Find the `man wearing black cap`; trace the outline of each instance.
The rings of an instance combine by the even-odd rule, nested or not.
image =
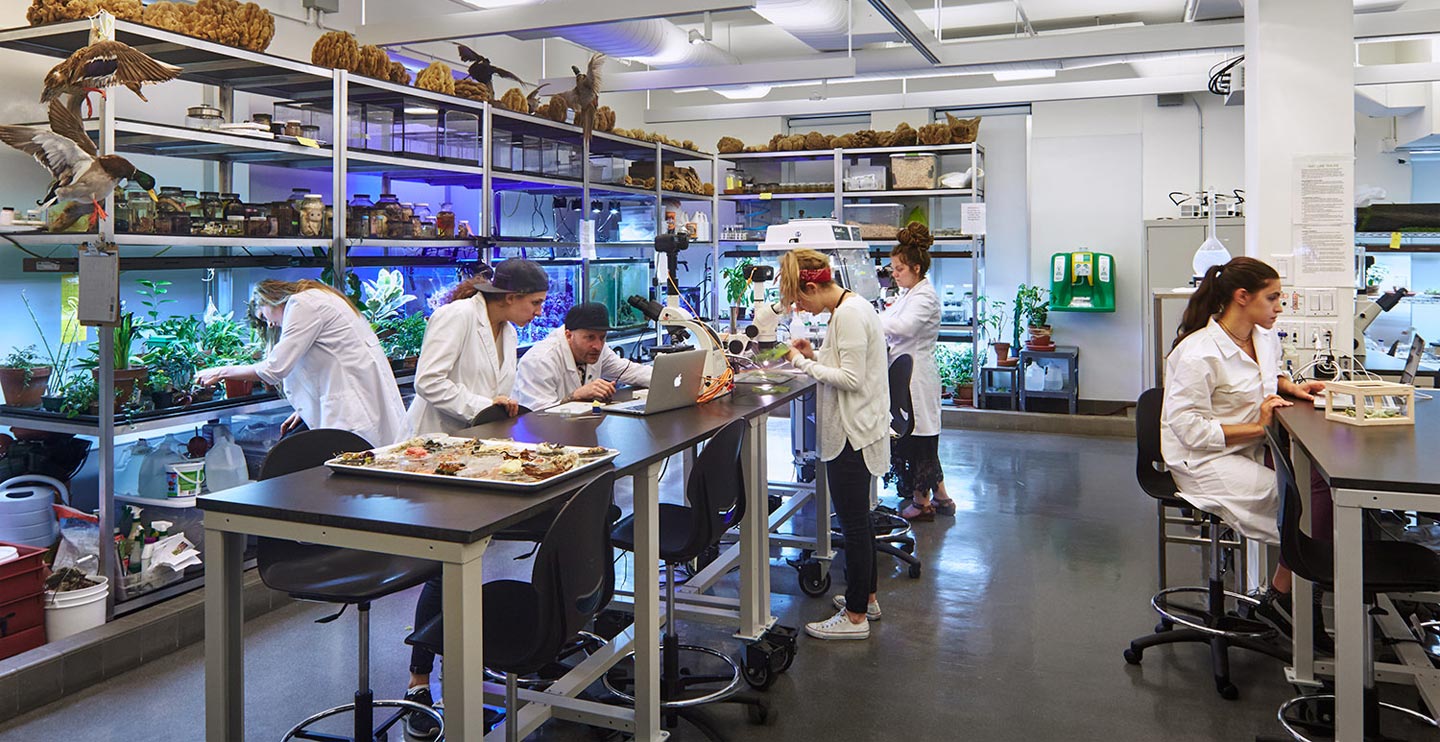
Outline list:
[[[610,329],[608,311],[602,303],[590,302],[575,305],[567,313],[564,327],[556,329],[546,338],[534,346],[520,359],[517,374],[516,392],[520,403],[533,410],[573,401],[609,401],[613,395],[617,381],[641,387],[649,387],[652,368],[622,358],[605,344]]]

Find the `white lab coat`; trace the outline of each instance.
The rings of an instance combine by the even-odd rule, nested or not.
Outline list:
[[[1247,538],[1278,544],[1278,495],[1275,472],[1264,464],[1264,441],[1227,446],[1221,426],[1259,422],[1261,401],[1277,391],[1282,351],[1276,333],[1256,326],[1252,335],[1258,360],[1252,360],[1213,318],[1206,327],[1187,337],[1166,359],[1166,381],[1161,430],[1162,453],[1180,491],[1180,496],[1201,510],[1217,515]]]
[[[888,348],[888,358],[891,363],[902,354],[910,354],[914,364],[910,386],[914,416],[914,436],[935,436],[941,433],[941,384],[934,353],[941,323],[941,307],[938,296],[929,279],[923,279],[913,287],[902,292],[890,307],[883,312],[880,318]]]
[[[515,380],[517,335],[514,325],[507,321],[500,334],[500,349],[498,355],[483,293],[469,298],[457,300],[436,310],[429,321],[417,365],[414,386],[416,393],[409,410],[409,420],[413,434],[453,433],[470,426],[471,421],[483,410],[492,405],[495,397],[512,395]]]
[[[561,327],[533,346],[519,359],[516,383],[516,395],[519,402],[533,411],[563,403],[579,387],[600,378],[639,387],[650,387],[652,368],[622,358],[607,346],[602,349],[598,362],[586,366],[582,385],[579,369],[565,334],[565,329]]]
[[[252,367],[264,382],[281,388],[306,425],[312,429],[334,428],[352,431],[376,447],[393,444],[406,436],[405,410],[391,367],[371,326],[347,301],[324,290],[312,289],[293,294],[284,304],[280,338],[266,358]]]
[[[883,476],[890,467],[890,422],[887,362],[883,331],[877,313],[862,297],[854,296],[845,301],[832,313],[825,343],[815,353],[815,360],[797,358],[793,365],[820,383],[817,392],[817,408],[820,416],[819,443],[821,461],[829,462],[839,456],[848,442],[854,450],[861,452],[869,471],[875,476]]]

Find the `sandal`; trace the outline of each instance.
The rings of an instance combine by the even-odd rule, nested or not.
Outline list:
[[[929,522],[935,520],[936,508],[931,504],[927,503],[923,505],[912,503],[899,514],[908,521],[915,522]]]
[[[935,513],[944,516],[951,517],[955,516],[957,509],[956,502],[952,499],[940,500],[936,499],[932,499],[932,507]]]

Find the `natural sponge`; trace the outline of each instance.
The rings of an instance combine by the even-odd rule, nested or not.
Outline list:
[[[361,45],[359,49],[359,59],[358,68],[354,71],[359,74],[378,79],[388,79],[390,66],[390,60],[388,54],[378,46],[370,45]]]
[[[741,152],[745,150],[745,145],[743,141],[733,137],[726,136],[720,138],[717,143],[717,151],[721,154],[732,154]]]
[[[314,65],[354,71],[359,68],[360,60],[360,47],[354,36],[345,31],[332,31],[324,34],[313,44],[311,52],[311,61]]]
[[[430,64],[416,76],[415,87],[445,94],[454,95],[456,91],[455,80],[451,69],[448,65],[437,61]]]
[[[493,93],[489,85],[467,78],[455,82],[455,94],[460,97],[478,101],[493,101]]]
[[[615,111],[608,106],[601,106],[597,109],[594,126],[594,129],[604,132],[612,132],[617,122],[617,117]]]
[[[393,61],[389,63],[387,79],[391,82],[403,85],[410,85],[410,74],[407,69],[402,63]]]
[[[522,113],[529,113],[528,104],[526,96],[520,88],[512,87],[504,93],[500,100],[500,105],[505,108],[512,111]]]

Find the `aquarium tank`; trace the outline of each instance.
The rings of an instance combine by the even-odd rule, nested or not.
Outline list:
[[[547,337],[553,329],[563,326],[565,317],[570,308],[580,301],[582,281],[582,270],[579,264],[553,264],[541,263],[549,278],[549,290],[540,316],[525,326],[518,329],[519,343],[523,345],[533,344]]]

